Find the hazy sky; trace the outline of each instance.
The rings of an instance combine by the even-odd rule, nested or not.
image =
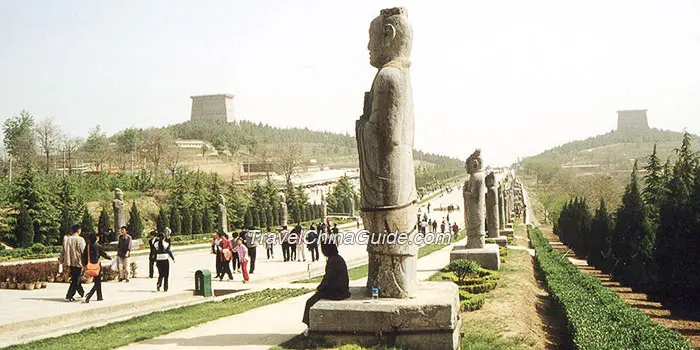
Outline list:
[[[237,118],[283,126],[308,127],[312,129],[354,133],[354,121],[362,113],[363,92],[369,89],[376,70],[369,65],[367,47],[369,23],[383,7],[406,6],[414,31],[412,66],[416,127],[415,148],[464,158],[479,146],[488,164],[503,164],[574,139],[605,133],[615,127],[617,109],[648,109],[650,126],[700,133],[700,1],[648,1],[350,1],[22,1],[0,0],[0,119],[28,110],[39,119],[50,115],[65,130],[76,136],[85,136],[88,130],[99,123],[109,135],[129,126],[148,127],[188,121],[192,94],[233,93]]]

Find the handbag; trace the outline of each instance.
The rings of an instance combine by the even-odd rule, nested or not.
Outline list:
[[[224,251],[223,252],[224,258],[226,261],[230,261],[232,258],[232,253],[230,249],[226,248],[222,250]]]
[[[88,246],[88,262],[86,266],[85,273],[87,276],[96,277],[99,275],[101,267],[99,263],[91,263],[90,248],[89,244]]]

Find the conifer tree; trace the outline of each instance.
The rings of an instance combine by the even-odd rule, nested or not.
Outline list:
[[[111,220],[109,215],[105,207],[103,207],[101,211],[100,215],[98,219],[98,232],[100,232],[104,233],[108,232],[111,226]]]
[[[166,207],[160,206],[158,216],[156,220],[156,232],[161,233],[165,232],[166,227],[170,226],[169,225],[169,219],[168,214],[165,208]]]
[[[87,208],[84,208],[83,214],[81,222],[81,226],[82,232],[87,233],[95,233],[95,223],[93,218],[89,213]]]
[[[202,228],[202,216],[201,212],[197,209],[193,208],[191,211],[192,215],[192,234],[201,234],[203,233]]]
[[[192,233],[192,218],[191,213],[188,207],[184,207],[180,210],[181,218],[181,233],[184,235],[191,235]]]
[[[642,197],[645,203],[652,230],[655,230],[658,225],[658,217],[661,204],[665,196],[666,185],[664,180],[664,171],[657,154],[657,146],[655,143],[654,145],[652,153],[648,158],[647,165],[643,168],[647,171],[644,177],[645,186],[642,192]]]
[[[127,229],[129,233],[134,239],[138,239],[142,237],[143,229],[144,225],[135,201],[134,201],[131,208],[129,215],[129,219],[127,225]]]
[[[613,264],[611,253],[611,242],[614,224],[606,205],[605,201],[601,197],[600,205],[596,211],[595,215],[592,220],[591,227],[591,231],[589,248],[588,263],[606,273],[611,272]]]
[[[210,233],[214,232],[212,224],[212,216],[211,216],[209,208],[205,208],[202,217],[202,229],[203,233]]]
[[[179,210],[175,205],[171,205],[170,207],[170,211],[169,220],[170,226],[169,226],[171,230],[173,235],[177,235],[182,234],[182,220],[181,215]]]
[[[28,210],[23,202],[20,206],[14,231],[14,234],[18,245],[23,248],[27,248],[31,247],[34,242],[34,226]]]
[[[248,209],[245,214],[244,221],[244,226],[248,228],[252,227],[253,225],[253,219],[252,208],[248,208]]]
[[[614,236],[611,243],[614,256],[617,262],[613,272],[614,278],[624,284],[628,285],[634,289],[644,291],[649,287],[651,271],[651,260],[654,238],[645,213],[645,207],[638,187],[637,170],[637,163],[635,162],[631,176],[630,182],[626,187],[623,197],[621,206],[617,213]]]

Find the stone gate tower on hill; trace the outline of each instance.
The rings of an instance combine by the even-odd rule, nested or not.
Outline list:
[[[649,127],[646,112],[648,111],[645,109],[643,110],[625,110],[617,111],[618,115],[617,131],[645,131],[650,129]]]
[[[227,94],[216,94],[214,95],[209,95],[191,96],[192,101],[191,116],[191,121],[209,121],[226,123],[227,122],[235,122],[233,107],[233,95]]]

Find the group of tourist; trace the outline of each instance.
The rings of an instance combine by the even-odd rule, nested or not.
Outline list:
[[[327,218],[325,222],[321,222],[316,225],[310,224],[308,231],[304,232],[302,226],[298,223],[290,232],[286,226],[283,226],[279,233],[279,236],[282,247],[283,261],[287,262],[291,261],[306,262],[306,249],[310,252],[312,262],[320,260],[319,251],[319,241],[322,235],[339,235],[339,230],[336,224],[331,221]],[[266,240],[266,244],[274,244],[275,239],[270,240]],[[268,246],[268,250],[271,250],[273,247]],[[274,234],[270,236],[274,238]],[[268,232],[270,231],[268,226]]]
[[[427,214],[422,214],[418,213],[418,221],[417,225],[419,233],[425,234],[428,233],[438,233],[438,220],[433,220],[432,218],[428,218]],[[459,225],[455,222],[450,223],[450,215],[448,211],[447,216],[443,218],[439,226],[441,233],[450,232],[456,237],[459,231]]]
[[[226,275],[229,280],[233,280],[233,273],[231,267],[233,267],[233,271],[237,273],[241,273],[243,277],[243,283],[247,283],[249,279],[248,263],[251,263],[250,273],[254,273],[255,263],[255,253],[257,246],[255,231],[248,231],[244,229],[239,235],[233,236],[229,240],[229,235],[225,232],[214,234],[211,246],[211,253],[215,255],[216,276],[221,282]]]

